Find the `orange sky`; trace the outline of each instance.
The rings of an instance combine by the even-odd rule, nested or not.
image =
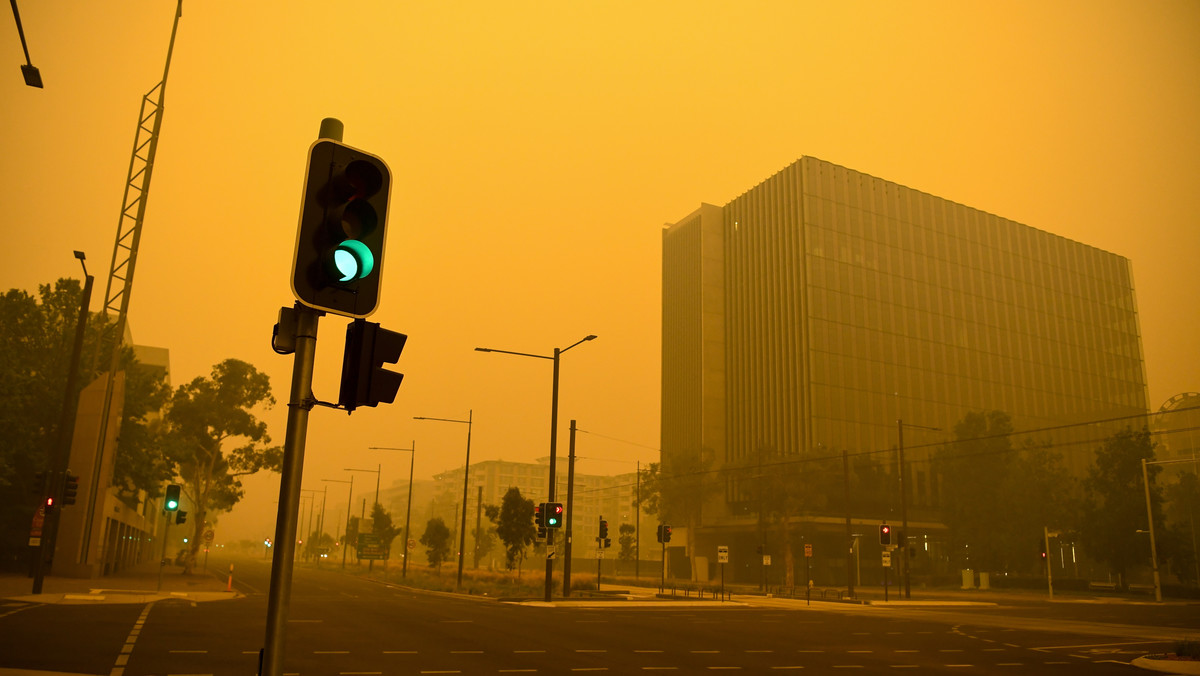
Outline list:
[[[282,444],[291,358],[272,353],[268,341],[279,306],[292,304],[289,278],[305,155],[323,116],[343,119],[346,142],[386,158],[394,176],[381,310],[370,319],[410,336],[399,369],[407,375],[396,404],[347,415],[318,408],[311,417],[304,485],[318,490],[348,467],[383,465],[384,484],[406,477],[408,457],[366,448],[417,444],[417,477],[462,465],[465,426],[411,420],[413,415],[475,419],[472,459],[532,460],[549,450],[550,362],[474,352],[476,345],[547,354],[592,332],[600,336],[563,356],[560,451],[565,454],[567,420],[579,419],[581,472],[616,473],[656,458],[659,401],[660,227],[689,213],[702,201],[721,205],[803,155],[812,155],[1123,255],[1133,261],[1152,407],[1179,392],[1200,390],[1200,302],[1194,269],[1200,261],[1200,3],[1192,2],[684,2],[361,2],[344,11],[327,2],[190,1],[184,5],[168,86],[165,120],[134,286],[130,319],[136,342],[170,348],[174,383],[189,381],[228,356],[247,360],[271,375],[280,404],[263,415]],[[140,99],[161,78],[175,0],[93,3],[28,0],[19,4],[31,54],[47,88],[26,88],[18,68],[24,61],[14,25],[1,30],[0,121],[5,147],[0,172],[6,243],[0,251],[0,289],[25,288],[80,273],[70,251],[84,249],[98,286],[93,310],[106,283]],[[275,475],[248,483],[259,492],[222,523],[230,536],[259,537],[272,533]],[[321,399],[336,399],[345,320],[322,319],[314,389]]]

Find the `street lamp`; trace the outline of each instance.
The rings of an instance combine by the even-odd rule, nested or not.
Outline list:
[[[1142,458],[1141,462],[1145,493],[1148,524],[1148,532],[1150,541],[1152,566],[1155,597],[1156,602],[1162,602],[1162,597],[1160,575],[1157,561],[1156,546],[1150,489],[1149,486],[1147,465],[1153,465],[1174,464],[1193,461],[1192,459],[1174,460],[1152,461]]]
[[[466,446],[466,454],[464,466],[464,479],[463,498],[461,512],[460,543],[458,555],[458,567],[456,587],[456,591],[461,591],[464,559],[465,555],[466,507],[468,490],[470,446],[473,410],[469,410],[468,419],[464,420],[414,416],[414,420],[427,420],[466,424],[468,428]]]
[[[560,355],[564,352],[584,342],[593,340],[598,336],[590,334],[565,348],[554,348],[552,356],[541,355],[489,348],[475,347],[476,352],[493,352],[542,359],[553,360],[552,400],[550,441],[549,479],[548,502],[554,502],[556,487],[556,450]],[[553,529],[547,529],[547,551],[545,578],[545,602],[550,602],[553,582],[552,578],[554,561],[553,557]],[[565,552],[565,556],[570,556],[571,539],[567,537]],[[569,513],[566,518],[571,519]]]
[[[901,505],[902,528],[899,541],[902,551],[901,559],[903,563],[904,593],[906,599],[910,599],[910,573],[911,563],[909,559],[907,541],[909,534],[908,529],[907,506],[907,497],[904,479],[905,470],[903,434],[904,427],[934,431],[941,431],[941,428],[905,423],[898,418],[897,422],[899,459],[899,482]]]
[[[408,554],[408,550],[407,541],[411,538],[410,527],[411,506],[413,487],[413,467],[415,460],[415,439],[410,448],[374,447],[368,447],[373,450],[386,450],[405,451],[410,452],[410,471],[404,535],[405,540],[402,567],[402,578],[406,578]]]
[[[353,485],[353,474],[349,480],[344,480],[322,479],[323,482],[349,483],[348,504],[346,518],[346,529],[342,544],[343,557],[342,558],[342,568],[345,569],[346,563],[346,557],[347,543],[351,516]]]

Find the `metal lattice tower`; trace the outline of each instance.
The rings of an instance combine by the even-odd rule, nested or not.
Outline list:
[[[119,367],[139,246],[163,116],[166,84],[178,25],[182,12],[182,0],[178,0],[162,79],[143,98],[122,203],[109,275],[104,298],[105,319],[115,315],[114,336],[107,375],[99,433],[92,471],[89,505],[85,520],[80,563],[87,563],[95,517],[100,477],[117,372]]]

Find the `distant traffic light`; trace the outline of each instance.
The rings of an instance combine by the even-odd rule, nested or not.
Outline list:
[[[564,510],[562,503],[545,503],[546,509],[544,516],[546,529],[558,529],[562,527]]]
[[[892,530],[890,525],[886,524],[882,524],[879,528],[879,541],[882,546],[890,546],[892,542]]]
[[[164,502],[164,509],[167,511],[175,511],[179,508],[181,493],[181,485],[172,484],[167,487]]]
[[[671,538],[671,525],[659,524],[657,532],[657,541],[660,543],[669,543]]]
[[[381,328],[379,324],[355,318],[347,327],[341,383],[339,394],[339,405],[352,412],[358,406],[376,406],[380,403],[393,403],[404,375],[388,370],[384,366],[398,361],[406,342],[406,335]]]
[[[73,475],[68,472],[64,478],[64,488],[62,501],[63,505],[71,505],[76,503],[78,489],[79,477]]]
[[[178,510],[175,516],[175,524],[177,525],[184,524],[186,521],[188,513],[186,511]]]
[[[382,158],[329,139],[319,139],[310,148],[295,251],[292,285],[295,296],[304,305],[342,315],[361,318],[370,315],[378,307],[391,176],[390,170]]]
[[[599,522],[599,538],[603,539],[608,538],[608,522],[601,518]]]
[[[545,516],[546,509],[546,503],[540,503],[534,507],[534,518],[537,531],[537,538],[546,538]]]
[[[44,510],[47,514],[54,508],[55,504],[55,500],[53,496],[46,496],[44,503]]]

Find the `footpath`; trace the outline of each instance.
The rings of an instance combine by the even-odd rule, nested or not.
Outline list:
[[[156,561],[150,561],[127,569],[116,574],[93,579],[50,576],[44,578],[41,594],[32,594],[34,578],[25,575],[0,574],[0,599],[29,603],[81,604],[116,603],[144,603],[171,598],[202,602],[236,598],[242,595],[233,590],[229,582],[229,570],[196,570],[190,575],[183,575],[181,567],[167,566],[162,568],[160,577],[160,567]]]

